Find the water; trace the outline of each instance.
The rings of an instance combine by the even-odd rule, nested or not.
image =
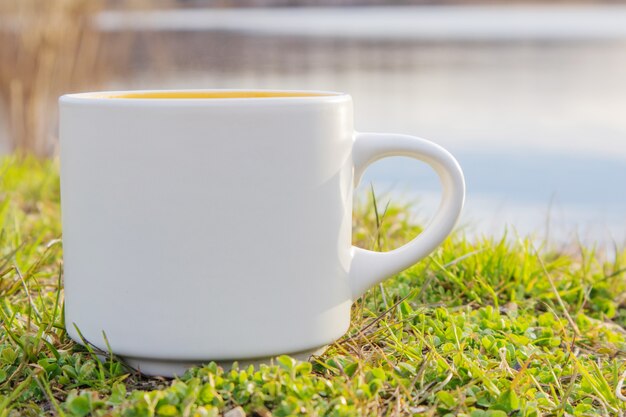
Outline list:
[[[575,237],[585,242],[626,242],[626,30],[626,8],[473,8],[427,8],[368,9],[351,12],[344,9],[227,11],[177,15],[133,17],[134,25],[146,32],[133,65],[133,77],[111,86],[122,88],[285,88],[348,91],[355,100],[355,125],[359,131],[396,132],[415,134],[438,142],[457,156],[466,173],[468,189],[467,208],[461,223],[470,234],[510,232],[548,234],[557,241],[567,241]],[[415,200],[418,213],[424,220],[435,210],[439,196],[436,178],[428,169],[402,157],[380,161],[367,172],[358,193],[361,199],[372,182],[376,191],[394,200]],[[100,24],[112,32],[124,26],[124,19],[107,14]],[[158,47],[161,60],[155,60],[146,52],[147,46]]]

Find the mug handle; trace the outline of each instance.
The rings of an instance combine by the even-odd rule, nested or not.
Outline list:
[[[411,266],[428,255],[444,240],[454,227],[463,207],[465,196],[465,182],[461,168],[455,158],[442,147],[434,143],[418,137],[400,134],[355,133],[353,146],[354,182],[355,187],[359,184],[362,174],[369,165],[382,158],[393,156],[406,156],[425,162],[437,173],[442,187],[442,197],[437,212],[423,231],[415,238],[403,246],[388,252],[376,252],[352,246],[352,261],[349,274],[350,285],[353,299],[357,298],[372,286],[397,273]]]

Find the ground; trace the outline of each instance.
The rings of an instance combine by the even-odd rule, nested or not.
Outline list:
[[[618,248],[615,256],[577,244],[563,245],[517,236],[512,229],[506,236],[466,239],[459,230],[426,260],[373,289],[353,305],[351,330],[322,355],[304,363],[282,356],[271,366],[224,371],[214,364],[192,370],[179,379],[143,378],[125,367],[113,356],[101,364],[92,348],[76,345],[68,339],[63,323],[62,252],[59,199],[58,161],[5,157],[0,168],[0,417],[42,415],[77,416],[95,415],[118,416],[286,416],[290,415],[333,416],[419,416],[454,415],[478,417],[596,415],[623,415],[626,408],[621,388],[626,370],[626,251]],[[355,244],[386,251],[418,233],[420,228],[410,223],[407,208],[380,205],[371,200],[355,209]]]

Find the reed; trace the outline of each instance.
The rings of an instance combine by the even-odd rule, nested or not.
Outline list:
[[[61,94],[82,89],[98,88],[108,68],[99,61],[101,36],[92,24],[92,18],[103,6],[102,0],[58,0],[52,1],[30,0],[0,0],[0,97],[9,143],[9,150],[22,154],[27,153],[44,156],[55,153],[57,116],[56,98]]]

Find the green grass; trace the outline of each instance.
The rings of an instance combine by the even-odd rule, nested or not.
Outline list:
[[[60,238],[58,168],[56,163],[6,158],[0,166],[0,417],[39,415],[79,416],[94,415],[121,416],[217,416],[238,407],[249,416],[325,415],[332,416],[382,415],[387,416],[425,415],[514,416],[621,415],[626,408],[620,388],[625,370],[626,324],[626,252],[621,251],[609,262],[592,249],[572,244],[568,249],[556,250],[545,243],[536,249],[530,239],[497,237],[470,241],[458,234],[447,240],[431,257],[376,288],[354,304],[351,328],[348,334],[311,362],[297,362],[288,357],[280,357],[275,365],[225,371],[212,364],[191,371],[174,381],[136,376],[111,356],[105,364],[97,360],[94,351],[74,344],[68,338],[63,325],[62,256]],[[384,249],[397,246],[420,230],[409,223],[407,211],[400,207],[374,208],[370,201],[355,212],[355,241],[362,246]]]

